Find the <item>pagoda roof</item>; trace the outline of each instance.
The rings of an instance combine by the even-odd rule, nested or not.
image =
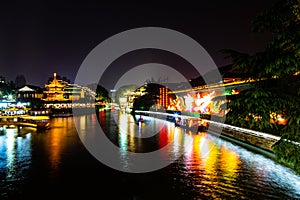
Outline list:
[[[51,83],[49,84],[44,85],[47,87],[65,87],[65,84],[63,84],[59,81],[58,81],[56,77],[56,73],[54,73],[54,77]]]
[[[25,86],[24,87],[19,89],[18,91],[21,92],[32,92],[35,90],[30,88],[31,87]]]

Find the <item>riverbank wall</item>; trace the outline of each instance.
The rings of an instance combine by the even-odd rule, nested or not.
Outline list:
[[[225,127],[220,128],[210,124],[210,126],[209,131],[210,131],[216,134],[216,130],[220,132],[219,130],[221,129],[221,135],[237,140],[238,140],[247,144],[252,145],[259,148],[267,151],[273,153],[273,145],[280,140],[280,137],[264,133],[257,132],[257,134],[256,135],[254,131],[245,129],[237,130],[240,128],[236,127],[232,127],[228,128],[225,124]],[[252,133],[247,133],[247,131],[249,131]]]

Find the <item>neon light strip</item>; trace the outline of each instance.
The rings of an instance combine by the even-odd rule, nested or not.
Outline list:
[[[204,119],[201,119],[211,124],[213,124],[217,126],[222,128],[226,128],[244,133],[268,139],[274,139],[278,141],[280,140],[280,137],[266,133],[261,132],[243,128],[238,127],[213,121]],[[134,111],[137,113],[144,113],[153,114],[171,116],[176,117],[179,115],[174,114],[157,112],[149,111]],[[193,119],[198,119],[200,118],[190,116],[182,115],[180,115],[180,118]],[[293,141],[285,139],[283,139],[283,140],[298,146],[300,146],[300,143],[298,142]]]
[[[199,86],[196,87],[183,90],[172,91],[168,92],[171,94],[172,92],[173,94],[178,93],[188,92],[201,90],[208,89],[216,88],[221,87],[232,86],[237,85],[250,83],[258,81],[261,81],[259,80],[260,79],[256,80],[250,79],[252,80],[246,80],[236,81],[228,83],[224,83],[218,84],[220,83],[214,84]],[[266,78],[262,79],[260,80],[266,80],[264,79]]]
[[[261,137],[266,138],[278,140],[280,140],[280,137],[265,133],[252,130],[238,127],[213,121],[204,119],[201,120],[203,120],[222,128],[226,128],[237,131]],[[179,115],[174,114],[157,112],[147,111],[134,111],[137,113],[144,113],[161,115],[177,117]],[[193,119],[198,119],[200,118],[190,116],[182,115],[180,115],[180,118]]]

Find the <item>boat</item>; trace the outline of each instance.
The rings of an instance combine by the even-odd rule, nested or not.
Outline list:
[[[14,128],[18,127],[18,129],[24,127],[29,127],[36,128],[38,132],[40,130],[45,130],[49,128],[50,128],[50,117],[46,112],[41,110],[39,111],[35,110],[31,110],[27,108],[23,107],[9,107],[3,111],[3,113],[0,117],[0,124],[1,126],[5,126],[7,128]]]
[[[138,125],[145,124],[145,125],[150,123],[150,121],[148,117],[149,116],[144,116],[140,115],[138,118],[136,115],[136,120],[135,120]]]
[[[50,117],[48,116],[33,116],[27,115],[29,116],[23,116],[19,119],[20,125],[25,125],[32,126],[36,127],[38,131],[41,130],[45,130],[50,128]]]
[[[137,121],[139,123],[144,123],[145,122],[141,114],[139,118]]]
[[[204,120],[200,118],[187,118],[177,117],[176,119],[175,117],[174,125],[177,127],[179,127],[192,130],[197,130],[197,132],[204,132],[208,130],[208,127],[209,125],[206,120]]]

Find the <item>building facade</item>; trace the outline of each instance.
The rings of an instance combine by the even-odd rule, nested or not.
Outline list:
[[[59,109],[77,107],[89,107],[93,106],[88,103],[87,104],[85,100],[94,100],[96,95],[96,93],[90,89],[86,87],[80,86],[76,84],[71,84],[63,80],[58,80],[57,77],[56,73],[54,73],[52,81],[48,84],[45,84],[45,89],[43,93],[43,97],[42,99],[44,102],[44,107],[49,108],[54,108]]]
[[[42,99],[43,95],[43,92],[41,88],[32,86],[27,86],[27,85],[23,87],[19,89],[18,88],[17,95],[17,101],[22,102],[31,102],[33,101]]]

